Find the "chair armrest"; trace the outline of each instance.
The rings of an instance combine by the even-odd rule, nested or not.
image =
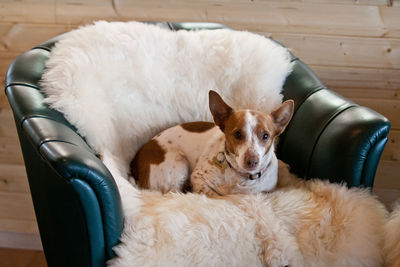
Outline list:
[[[49,266],[103,266],[105,261],[113,257],[112,247],[118,243],[123,227],[123,218],[122,207],[119,192],[112,176],[81,136],[76,133],[76,129],[66,121],[62,114],[49,108],[43,101],[44,97],[40,90],[38,82],[44,69],[44,64],[49,54],[47,50],[39,47],[19,56],[9,68],[6,81],[6,93],[13,111],[23,154],[34,206],[45,255]]]
[[[370,109],[362,107],[326,88],[311,70],[300,60],[293,59],[293,71],[286,81],[283,92],[285,99],[295,99],[295,112],[291,122],[282,136],[278,148],[278,157],[291,166],[292,171],[301,177],[328,179],[333,182],[346,182],[348,186],[357,186],[372,187],[378,163],[382,152],[387,140],[387,135],[390,129],[390,123],[386,118]]]

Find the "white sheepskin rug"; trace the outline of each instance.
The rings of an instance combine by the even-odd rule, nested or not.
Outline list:
[[[365,190],[353,189],[316,180],[305,182],[290,176],[285,165],[280,166],[279,188],[274,193],[253,195],[234,195],[212,199],[196,194],[166,194],[139,190],[129,182],[129,164],[135,153],[144,143],[161,130],[178,123],[212,119],[208,109],[207,96],[210,89],[217,90],[234,108],[251,108],[269,113],[282,102],[281,88],[291,69],[289,53],[286,49],[259,35],[229,30],[180,31],[175,32],[135,22],[123,23],[99,22],[68,33],[53,49],[41,84],[46,96],[47,103],[64,114],[86,139],[89,145],[102,155],[104,164],[108,167],[119,187],[125,216],[125,225],[120,244],[115,249],[117,257],[108,262],[109,266],[361,266],[382,266],[386,254],[394,263],[399,249],[390,231],[398,226],[396,217],[387,224],[387,213],[381,204]],[[385,237],[391,237],[390,244],[385,244]]]
[[[46,63],[47,70],[42,78],[42,87],[47,96],[47,102],[54,108],[63,112],[68,120],[79,129],[80,134],[86,137],[89,145],[101,154],[107,150],[118,156],[122,161],[121,166],[128,166],[136,151],[147,141],[160,131],[178,123],[212,119],[208,107],[208,90],[215,89],[232,105],[237,108],[253,108],[269,112],[278,107],[282,99],[280,92],[285,79],[291,70],[290,58],[288,50],[261,36],[249,33],[229,30],[200,31],[196,32],[181,31],[175,32],[136,22],[124,23],[99,22],[94,25],[88,26],[71,32],[53,48],[50,59]]]

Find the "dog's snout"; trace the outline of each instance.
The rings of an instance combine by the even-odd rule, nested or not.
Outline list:
[[[255,168],[258,164],[258,157],[256,156],[250,156],[246,157],[246,166],[249,168]]]

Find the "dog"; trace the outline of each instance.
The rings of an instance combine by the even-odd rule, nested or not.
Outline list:
[[[292,117],[295,103],[291,100],[286,101],[268,115],[254,110],[235,110],[226,103],[217,92],[210,90],[209,95],[209,106],[214,122],[195,122],[178,125],[163,131],[147,143],[139,150],[131,164],[131,172],[139,186],[146,189],[158,190],[164,193],[171,191],[191,191],[204,194],[208,196],[218,196],[230,194],[268,192],[275,188],[278,178],[278,162],[275,152],[276,139],[285,129]]]

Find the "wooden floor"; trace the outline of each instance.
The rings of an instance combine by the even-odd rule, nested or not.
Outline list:
[[[0,265],[10,267],[45,267],[47,266],[45,258],[43,251],[25,250],[12,249],[4,248],[0,248]]]

